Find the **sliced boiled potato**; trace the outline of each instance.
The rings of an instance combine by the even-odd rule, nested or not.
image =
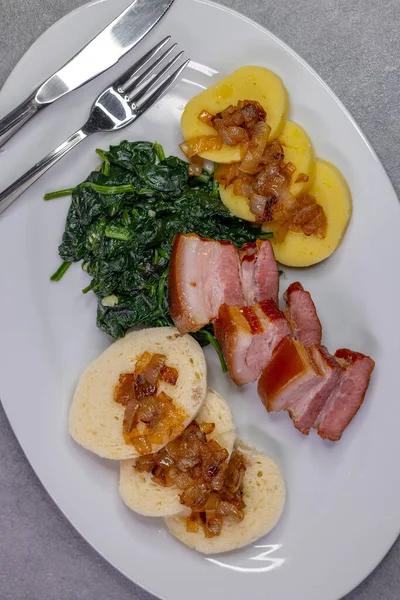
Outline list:
[[[315,157],[312,143],[308,135],[301,126],[291,121],[286,121],[283,130],[278,138],[283,147],[285,158],[285,162],[292,162],[296,168],[291,181],[290,190],[294,196],[301,196],[308,192],[312,185],[314,180],[315,170]],[[308,176],[308,181],[296,182],[296,179],[302,175]]]
[[[352,209],[351,192],[345,179],[339,170],[332,163],[319,158],[315,162],[315,177],[313,185],[309,191],[323,208],[327,218],[327,230],[325,238],[321,239],[315,236],[307,236],[300,232],[288,232],[283,243],[272,239],[275,256],[277,261],[286,266],[299,267],[306,267],[317,263],[329,257],[337,248],[342,240],[350,220]],[[268,230],[268,225],[264,224],[263,229]]]
[[[198,116],[202,110],[206,110],[214,114],[218,113],[230,105],[235,105],[241,100],[249,100],[258,101],[263,107],[267,113],[267,122],[271,129],[271,140],[279,136],[285,122],[289,105],[287,90],[278,75],[263,67],[246,66],[238,69],[230,75],[203,91],[188,102],[183,113],[181,121],[181,130],[185,140],[194,137],[206,135],[215,135],[215,130],[199,120]],[[224,144],[220,150],[209,151],[201,154],[201,157],[221,163],[230,163],[240,161],[240,145],[232,147]]]
[[[165,522],[171,534],[186,545],[204,554],[212,554],[229,551],[249,545],[270,532],[279,520],[284,508],[286,492],[283,477],[276,463],[266,456],[247,446],[238,440],[234,446],[244,454],[246,469],[243,484],[243,499],[246,506],[244,519],[240,522],[235,521],[232,517],[224,517],[221,534],[215,537],[206,538],[201,527],[198,532],[187,532],[186,527],[186,517],[182,515],[177,515],[165,518]]]
[[[180,491],[176,486],[164,487],[153,480],[151,473],[137,471],[134,467],[136,460],[123,460],[120,464],[120,482],[119,489],[121,497],[129,508],[141,515],[155,517],[166,517],[188,510],[181,504],[179,499]],[[195,420],[199,423],[215,423],[215,430],[207,436],[208,440],[214,439],[231,454],[236,436],[234,421],[228,403],[215,391],[209,388],[206,399]]]
[[[309,137],[302,127],[295,123],[287,120],[279,137],[279,139],[284,150],[285,158],[285,162],[291,162],[296,166],[296,170],[293,175],[290,190],[294,196],[300,196],[308,192],[313,183],[315,174],[315,157],[313,147]],[[255,217],[249,207],[249,199],[244,196],[240,196],[233,193],[233,185],[227,186],[220,184],[219,190],[222,201],[227,208],[236,216],[248,221],[255,222]],[[302,174],[308,176],[308,182],[296,182],[297,177]]]
[[[104,458],[117,459],[135,458],[140,455],[133,445],[126,443],[123,434],[123,421],[125,408],[114,401],[114,390],[122,373],[132,373],[139,358],[145,352],[162,354],[166,356],[166,365],[178,369],[178,379],[175,386],[160,381],[159,391],[168,394],[172,399],[176,408],[182,410],[187,417],[177,431],[173,428],[165,434],[165,438],[161,444],[153,444],[152,452],[156,452],[172,439],[180,434],[195,417],[203,404],[207,391],[207,371],[204,354],[199,344],[189,335],[181,336],[175,327],[163,327],[131,332],[107,348],[82,374],[75,392],[69,414],[69,432],[73,439],[85,448]]]
[[[256,221],[255,215],[251,212],[250,207],[250,203],[249,199],[245,196],[238,195],[234,194],[233,189],[233,184],[225,187],[223,184],[219,184],[219,190],[221,199],[226,208],[234,215],[244,220],[252,222]]]

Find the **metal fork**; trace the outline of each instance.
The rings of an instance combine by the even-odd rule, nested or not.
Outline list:
[[[88,120],[86,124],[40,161],[0,194],[0,214],[4,212],[17,198],[50,168],[72,149],[91,134],[99,132],[115,131],[124,128],[138,118],[168,91],[189,63],[189,59],[168,75],[169,70],[183,57],[183,51],[175,55],[176,43],[160,54],[161,49],[165,47],[170,40],[170,36],[163,40],[143,56],[112,85],[100,94],[94,103]],[[172,55],[168,62],[164,62],[168,55]],[[146,69],[141,71],[146,65],[150,65]]]

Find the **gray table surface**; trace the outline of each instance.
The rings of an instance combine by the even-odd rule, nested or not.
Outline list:
[[[379,155],[398,193],[400,189],[400,108],[399,101],[400,79],[400,0],[281,0],[224,0],[224,4],[240,11],[264,25],[286,42],[313,66],[353,114]],[[51,500],[33,472],[12,432],[4,413],[0,407],[0,600],[123,600],[132,599],[151,600],[151,596],[127,580],[104,561],[75,531]],[[83,0],[0,0],[0,88],[20,57],[43,31],[69,11],[83,4]],[[399,539],[383,562],[367,580],[347,596],[346,600],[400,600],[400,544]]]

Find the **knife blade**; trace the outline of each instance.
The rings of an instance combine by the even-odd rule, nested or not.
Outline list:
[[[39,111],[68,93],[80,87],[117,63],[119,59],[140,42],[143,38],[160,20],[175,0],[135,0],[126,9],[62,67],[34,90],[32,94],[13,110],[0,120],[0,147],[11,137],[31,118]]]

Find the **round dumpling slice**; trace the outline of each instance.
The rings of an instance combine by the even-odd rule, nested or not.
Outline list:
[[[174,407],[181,416],[181,420],[173,427],[166,430],[160,443],[152,444],[151,451],[156,452],[182,432],[198,413],[205,399],[207,391],[207,370],[204,354],[199,344],[189,335],[182,336],[174,327],[146,329],[130,333],[107,348],[82,374],[75,392],[70,410],[69,421],[69,432],[73,439],[85,448],[104,458],[119,460],[138,457],[139,453],[133,445],[125,442],[123,427],[125,407],[114,401],[114,392],[121,374],[134,372],[137,361],[145,353],[166,355],[166,365],[178,371],[178,377],[175,385],[162,381],[159,385],[159,393],[164,392],[172,399]]]
[[[199,120],[198,116],[205,109],[214,115],[231,105],[236,105],[240,101],[249,100],[258,101],[267,113],[267,123],[271,127],[270,140],[278,137],[285,123],[289,106],[288,95],[285,87],[280,77],[268,69],[257,66],[243,66],[192,98],[187,104],[181,118],[181,130],[185,141],[196,136],[216,136],[216,130]],[[241,161],[241,150],[239,145],[231,146],[223,144],[221,149],[206,152],[199,154],[204,158],[220,163],[229,163]]]
[[[311,140],[305,130],[299,124],[287,120],[279,137],[279,140],[282,145],[286,162],[291,162],[296,168],[292,176],[289,190],[294,196],[299,197],[307,193],[312,185],[314,180],[315,170],[315,156]]]
[[[321,238],[314,235],[306,235],[301,232],[289,231],[285,238],[282,242],[272,239],[272,243],[276,260],[283,265],[293,267],[307,267],[324,260],[334,253],[343,240],[346,231],[352,214],[352,197],[348,184],[341,172],[331,163],[319,158],[315,162],[315,175],[313,184],[309,192],[323,208],[327,219],[327,228],[325,237]],[[264,224],[263,228],[268,231],[268,224]]]
[[[151,473],[138,471],[134,468],[136,460],[122,460],[120,467],[120,481],[119,490],[122,498],[128,507],[141,515],[155,517],[163,517],[177,514],[186,510],[180,502],[179,497],[180,491],[176,486],[164,487],[153,480]],[[209,388],[206,400],[195,419],[198,424],[205,423],[215,423],[215,430],[207,436],[208,440],[214,439],[231,454],[236,437],[234,421],[228,403],[215,391]]]
[[[165,518],[165,522],[170,533],[186,545],[204,554],[212,554],[234,550],[251,544],[271,531],[279,520],[284,509],[286,492],[283,477],[278,467],[274,461],[257,451],[246,446],[243,442],[237,441],[235,447],[244,455],[246,468],[243,484],[243,499],[246,506],[244,510],[245,514],[243,521],[237,522],[231,517],[224,517],[221,534],[218,536],[207,538],[201,528],[196,532],[187,532],[186,527],[186,517],[182,515],[177,515]]]
[[[301,126],[291,121],[286,121],[282,131],[279,137],[285,156],[285,162],[290,162],[297,168],[293,174],[289,189],[294,196],[301,196],[307,193],[314,182],[315,168],[315,159],[313,147],[310,138]],[[247,221],[256,222],[256,217],[250,210],[250,202],[248,197],[234,194],[234,188],[233,184],[227,186],[220,184],[219,188],[221,200],[231,213],[238,217]]]

